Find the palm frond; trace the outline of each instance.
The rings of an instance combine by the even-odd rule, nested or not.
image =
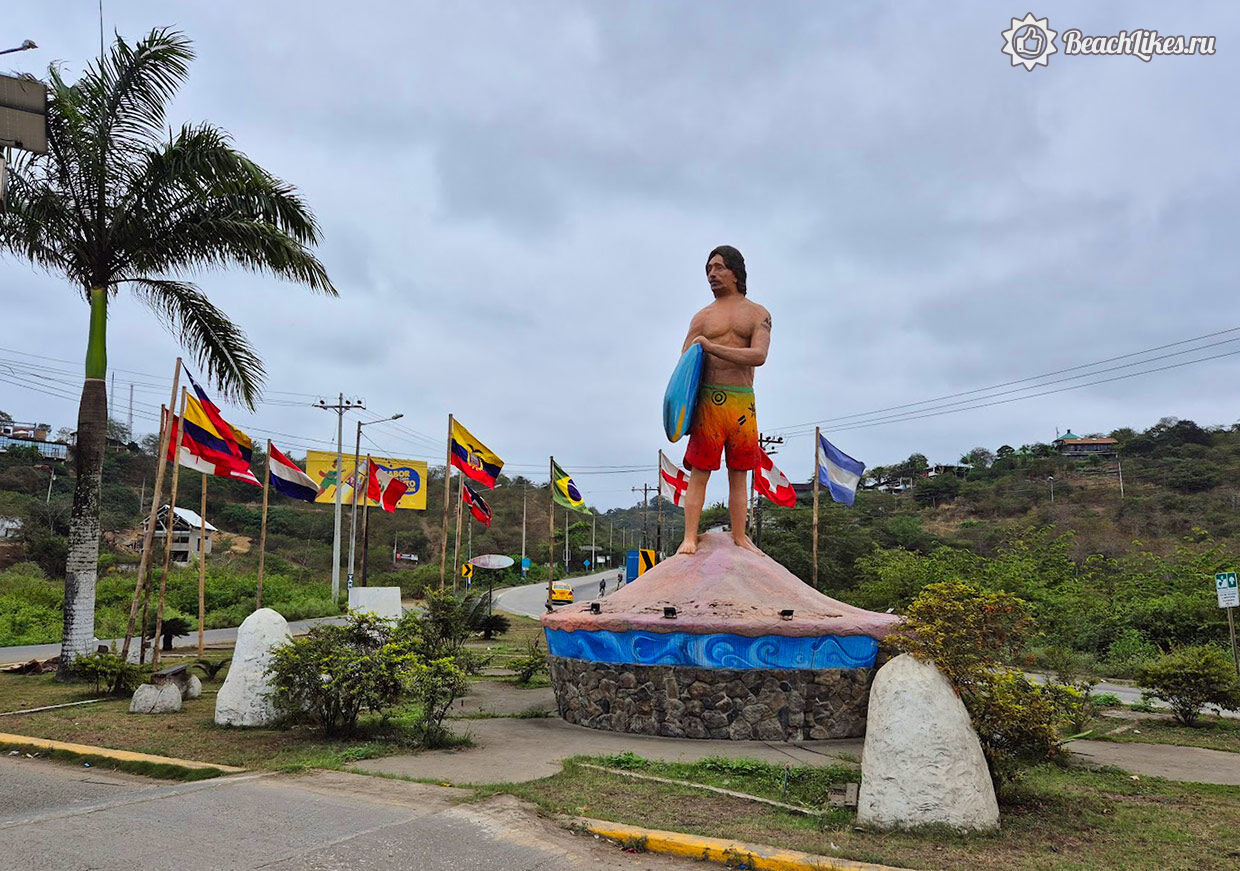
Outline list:
[[[191,283],[166,279],[130,278],[134,293],[177,335],[179,340],[195,357],[199,365],[225,395],[252,408],[258,399],[265,373],[263,365],[241,329],[231,322],[223,312],[214,306],[200,289]]]

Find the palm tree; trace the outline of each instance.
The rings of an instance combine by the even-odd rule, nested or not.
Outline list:
[[[19,158],[11,173],[7,212],[0,214],[0,248],[70,280],[89,305],[89,330],[75,454],[76,480],[69,535],[60,677],[67,677],[73,657],[90,650],[94,633],[94,609],[100,535],[100,490],[106,427],[106,328],[109,302],[124,284],[147,304],[195,358],[222,393],[253,408],[265,375],[261,361],[243,333],[197,286],[183,279],[189,273],[235,265],[297,282],[332,296],[337,292],[311,249],[319,240],[319,225],[296,190],[233,148],[228,134],[209,124],[185,125],[175,133],[164,125],[166,106],[186,78],[193,52],[190,41],[178,32],[159,28],[132,46],[121,38],[74,84],[66,84],[57,65],[49,67],[48,155]]]

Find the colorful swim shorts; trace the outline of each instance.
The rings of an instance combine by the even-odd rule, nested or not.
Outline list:
[[[759,446],[754,391],[751,387],[702,385],[699,390],[684,463],[690,469],[719,470],[721,456],[726,448],[727,467],[732,470],[750,470],[759,467],[762,453]]]

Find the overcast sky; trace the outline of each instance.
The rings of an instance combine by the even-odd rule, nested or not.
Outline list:
[[[1010,66],[1001,33],[1026,4],[759,2],[322,2],[222,3],[104,0],[105,28],[133,41],[156,26],[176,26],[193,39],[198,56],[169,121],[209,121],[229,131],[240,149],[302,190],[325,229],[320,254],[341,294],[336,300],[242,271],[202,275],[200,283],[248,334],[267,364],[269,401],[252,413],[226,408],[239,425],[296,453],[335,441],[335,416],[297,404],[340,391],[364,397],[372,417],[403,411],[402,427],[372,426],[372,451],[442,461],[447,414],[452,411],[518,473],[544,479],[550,452],[575,474],[588,502],[602,508],[631,503],[630,487],[654,479],[663,390],[692,314],[711,299],[702,266],[713,245],[735,244],[748,259],[750,296],[773,313],[772,353],[756,378],[759,426],[765,433],[1020,379],[1240,325],[1238,270],[1240,8],[1229,3],[1038,2],[1053,29],[1106,35],[1137,28],[1218,37],[1213,57],[1064,57],[1031,72]],[[1053,440],[1057,426],[1081,433],[1150,425],[1164,415],[1231,425],[1238,417],[1240,355],[1038,398],[863,428],[823,425],[837,446],[872,466],[920,452],[950,462],[972,447]],[[88,312],[73,288],[12,259],[0,259],[1,357],[44,354],[54,396],[0,381],[0,407],[15,417],[74,427]],[[33,38],[39,50],[0,57],[0,71],[40,73],[58,61],[74,79],[99,48],[97,0],[5,3],[0,49]],[[117,370],[118,417],[126,416],[129,380],[137,381],[136,430],[154,430],[153,408],[166,399],[177,343],[124,291],[110,313],[109,362]],[[810,476],[813,430],[791,431],[775,461],[796,480]],[[649,473],[593,474],[601,466],[641,466]],[[1197,356],[1240,350],[1239,338]]]

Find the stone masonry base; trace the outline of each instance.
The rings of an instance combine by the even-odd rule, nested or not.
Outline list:
[[[550,674],[561,717],[567,722],[603,730],[676,737],[745,740],[813,740],[863,736],[865,731],[866,713],[874,668],[799,670],[723,669],[680,666],[649,666],[593,662],[552,656],[549,660]]]

